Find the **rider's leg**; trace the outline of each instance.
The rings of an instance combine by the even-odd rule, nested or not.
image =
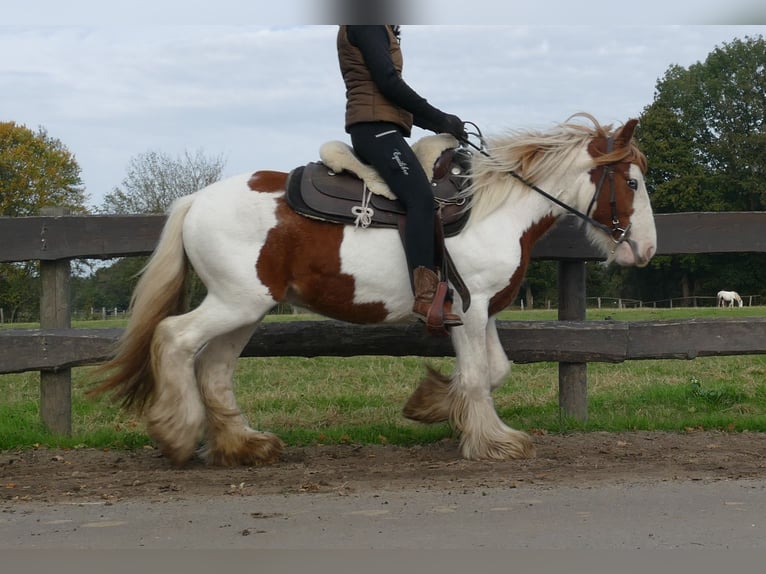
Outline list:
[[[440,281],[435,269],[434,201],[428,178],[414,153],[395,124],[377,122],[354,125],[351,129],[351,138],[356,154],[376,169],[392,191],[404,205],[407,212],[404,235],[404,246],[408,263],[412,274],[415,297],[414,314],[425,321],[429,313]],[[440,310],[444,315],[444,324],[450,326],[461,324],[460,317],[452,313],[444,313]]]

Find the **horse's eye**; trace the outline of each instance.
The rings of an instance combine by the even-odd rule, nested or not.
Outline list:
[[[635,178],[630,178],[626,180],[628,185],[631,189],[636,190],[638,189],[638,182]]]

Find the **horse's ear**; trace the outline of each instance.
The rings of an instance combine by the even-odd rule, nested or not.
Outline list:
[[[638,119],[629,119],[623,127],[617,132],[616,138],[618,145],[623,146],[627,145],[631,141],[635,129],[638,124]]]

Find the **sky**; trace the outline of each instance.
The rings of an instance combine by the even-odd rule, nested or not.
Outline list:
[[[326,18],[314,2],[310,17],[298,17],[288,9],[304,4],[304,0],[283,0],[281,9],[255,10],[263,2],[221,2],[213,13],[208,2],[166,0],[160,7],[138,0],[123,14],[109,11],[126,9],[104,2],[13,1],[0,18],[0,120],[44,129],[76,155],[91,207],[100,206],[106,193],[121,185],[130,159],[152,150],[175,157],[199,151],[225,161],[224,176],[264,169],[288,170],[318,158],[319,145],[331,139],[349,140],[343,129],[344,90],[335,52],[336,25],[321,22],[340,21],[343,11]],[[403,26],[404,79],[433,105],[477,124],[486,135],[516,128],[546,129],[580,111],[592,114],[602,123],[622,124],[652,103],[656,84],[672,64],[687,67],[704,59],[714,48],[739,37],[766,35],[766,26],[747,24],[735,0],[723,16],[712,7],[708,15],[702,14],[706,0],[697,1],[694,18],[663,12],[664,20],[614,13],[573,12],[568,7],[584,5],[565,1],[554,18],[539,9],[493,18],[492,7],[508,7],[512,2],[439,2],[440,11],[428,12],[432,0],[411,0],[399,21],[414,22]],[[448,14],[429,24],[423,14]],[[459,19],[448,9],[452,6],[462,11]],[[412,139],[426,134],[416,129]]]

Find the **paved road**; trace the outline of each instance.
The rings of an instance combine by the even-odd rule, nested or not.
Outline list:
[[[339,495],[310,493],[296,495],[226,496],[210,499],[155,501],[126,500],[112,504],[102,502],[59,504],[20,502],[0,505],[0,548],[80,548],[99,549],[146,548],[371,549],[476,549],[555,548],[608,549],[680,548],[739,549],[766,547],[766,480],[747,481],[683,482],[586,486],[581,488],[545,488],[532,486],[452,492],[422,490]]]

